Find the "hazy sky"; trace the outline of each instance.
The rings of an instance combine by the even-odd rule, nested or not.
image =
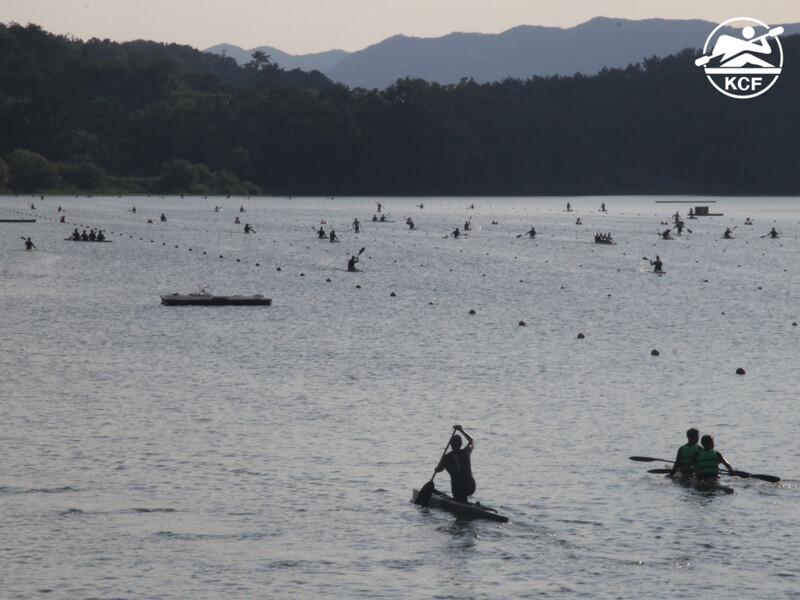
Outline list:
[[[35,23],[52,33],[73,35],[84,40],[94,37],[119,41],[141,39],[186,44],[202,49],[221,43],[230,43],[248,49],[266,44],[296,55],[333,49],[358,50],[396,34],[423,37],[437,37],[454,31],[497,33],[521,24],[570,27],[599,16],[639,19],[649,18],[702,19],[716,23],[735,17],[752,17],[773,25],[800,22],[800,0],[434,0],[0,0],[0,22]]]

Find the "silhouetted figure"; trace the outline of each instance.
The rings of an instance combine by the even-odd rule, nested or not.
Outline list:
[[[651,265],[654,266],[654,272],[663,272],[663,263],[658,255],[657,255],[655,260],[650,262]]]
[[[475,494],[476,486],[471,469],[471,454],[474,448],[474,440],[459,424],[453,427],[467,438],[467,446],[462,449],[462,438],[455,433],[451,438],[450,445],[451,451],[445,454],[435,470],[436,472],[447,471],[451,479],[451,487],[453,499],[459,502],[468,503],[468,496]]]

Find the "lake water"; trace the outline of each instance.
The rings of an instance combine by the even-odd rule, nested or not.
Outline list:
[[[795,198],[558,198],[26,198],[0,197],[0,219],[36,217],[36,224],[0,223],[0,443],[0,597],[5,599],[500,598],[800,598],[800,480],[797,395],[800,378],[800,201]],[[411,490],[428,481],[456,422],[474,435],[475,498],[510,516],[509,524],[459,520],[442,511],[421,509],[410,502]],[[630,454],[671,459],[691,425],[715,436],[718,450],[738,469],[781,476],[781,484],[733,479],[733,495],[701,494],[646,471],[664,464],[629,461]],[[195,292],[200,285],[217,294],[263,294],[274,299],[271,307],[164,307],[159,294]],[[673,213],[702,205],[724,215],[684,221],[690,230],[670,242],[658,238]],[[75,228],[103,228],[113,244],[93,244],[64,241]],[[335,227],[341,243],[318,242],[311,229]],[[358,273],[345,272],[347,258],[364,247]],[[471,219],[470,235],[456,240],[444,236]],[[618,245],[593,244],[595,231],[611,232]],[[668,274],[656,277],[648,261],[659,254]],[[372,224],[378,199],[392,222]],[[447,473],[436,476],[438,488],[450,491]],[[26,252],[21,236],[31,236],[38,250]],[[362,220],[362,233],[349,232],[354,216]],[[722,240],[724,228],[735,227],[736,240]],[[784,234],[778,240],[763,237],[773,226]],[[535,225],[537,238],[518,237]]]

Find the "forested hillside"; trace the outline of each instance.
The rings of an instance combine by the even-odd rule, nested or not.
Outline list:
[[[729,194],[799,194],[800,172],[794,164],[798,133],[800,35],[782,39],[786,63],[780,79],[767,94],[751,100],[732,100],[715,91],[695,65],[693,50],[593,76],[553,77],[480,84],[470,80],[446,86],[406,78],[383,90],[352,89],[331,83],[318,73],[285,72],[262,56],[239,68],[232,59],[207,55],[187,47],[140,42],[124,44],[97,40],[84,42],[48,34],[37,26],[0,25],[0,187],[18,193],[40,191],[265,194],[492,195],[672,193]]]

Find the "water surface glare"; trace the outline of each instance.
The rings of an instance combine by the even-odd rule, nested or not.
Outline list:
[[[800,201],[795,198],[208,198],[1,198],[0,219],[37,218],[37,223],[0,223],[0,441],[0,598],[102,599],[403,598],[800,598],[800,451],[797,446],[800,321]],[[460,423],[477,438],[473,461],[479,500],[510,516],[510,523],[470,522],[410,504],[411,490],[429,480],[454,423]],[[631,462],[630,454],[671,459],[690,425],[715,436],[718,448],[737,469],[781,476],[781,484],[735,479],[733,496],[701,494],[646,471],[664,464]],[[274,299],[271,307],[164,307],[159,294],[195,292],[200,285],[217,294],[263,294]],[[720,215],[685,221],[690,231],[667,242],[657,235],[674,212],[705,205]],[[65,241],[74,228],[102,228],[113,243],[95,244]],[[335,227],[341,243],[318,241],[311,229]],[[346,273],[347,258],[363,248],[358,273]],[[618,245],[593,244],[594,232],[610,232]],[[648,261],[659,254],[667,274],[654,276]],[[446,235],[470,220],[470,233],[458,240]],[[379,200],[391,222],[371,223]],[[38,250],[26,252],[21,236],[31,236]],[[450,489],[445,473],[436,477],[438,488]],[[721,239],[726,227],[734,228],[735,240]],[[774,226],[781,239],[762,237]],[[519,237],[535,225],[538,237]]]

